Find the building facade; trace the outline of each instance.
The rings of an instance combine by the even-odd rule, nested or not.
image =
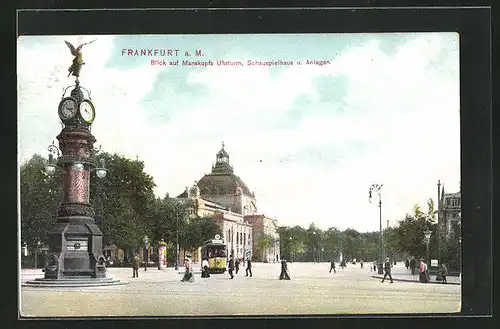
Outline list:
[[[261,214],[257,215],[249,215],[245,216],[245,221],[253,226],[253,249],[255,252],[253,256],[255,261],[266,262],[275,262],[279,261],[280,257],[279,253],[280,249],[280,245],[279,236],[277,232],[278,224],[277,220]]]
[[[438,206],[438,224],[441,236],[447,239],[454,238],[459,238],[454,236],[457,226],[460,226],[461,222],[461,193],[460,191],[452,193],[445,193],[444,184],[440,192],[440,196]]]

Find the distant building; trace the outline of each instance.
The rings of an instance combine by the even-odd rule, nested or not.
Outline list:
[[[443,237],[447,239],[454,238],[455,227],[460,224],[461,216],[461,193],[460,191],[452,193],[445,193],[444,184],[440,192],[441,196],[438,205],[438,221],[439,229]]]
[[[245,221],[252,225],[253,239],[253,250],[255,251],[254,258],[256,261],[267,262],[274,262],[279,260],[279,236],[277,232],[278,225],[277,220],[263,215],[245,215]],[[259,248],[260,240],[266,238],[270,238],[269,245],[265,248]]]
[[[193,217],[211,216],[221,229],[224,240],[228,247],[228,251],[238,258],[245,258],[252,255],[254,259],[266,261],[259,256],[253,254],[255,243],[254,229],[256,228],[258,232],[257,236],[263,232],[271,236],[276,237],[277,220],[273,220],[263,215],[259,215],[255,195],[248,187],[239,176],[234,174],[234,170],[229,161],[229,156],[223,143],[220,151],[216,153],[216,161],[210,174],[205,175],[177,197],[191,203],[190,213]],[[279,248],[274,244],[266,250],[266,255],[276,255]],[[198,255],[193,255],[194,261],[198,261],[201,255],[199,251]]]

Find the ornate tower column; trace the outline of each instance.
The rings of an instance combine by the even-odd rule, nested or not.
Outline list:
[[[90,131],[90,127],[95,117],[95,111],[91,100],[85,98],[82,89],[77,80],[71,95],[62,99],[59,106],[59,116],[64,126],[57,138],[59,146],[57,166],[61,172],[62,180],[62,188],[61,199],[57,212],[57,222],[55,226],[49,233],[51,237],[49,247],[50,251],[45,272],[45,278],[56,279],[67,277],[79,277],[102,278],[106,276],[105,261],[102,251],[102,233],[95,223],[94,216],[94,211],[90,203],[90,175],[96,165],[93,158],[96,152],[93,147],[96,140]],[[105,176],[105,168],[98,168],[98,176]],[[53,145],[49,149],[58,149]]]

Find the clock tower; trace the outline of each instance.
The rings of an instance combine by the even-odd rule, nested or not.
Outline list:
[[[57,137],[59,148],[52,145],[57,151],[58,158],[56,165],[61,173],[62,187],[61,199],[57,211],[57,219],[55,227],[49,232],[50,237],[49,252],[45,269],[45,279],[67,280],[76,279],[94,279],[106,277],[105,259],[102,250],[102,233],[95,223],[94,216],[94,211],[90,203],[90,176],[96,166],[94,158],[96,150],[92,147],[96,140],[90,131],[91,126],[95,117],[95,109],[90,97],[90,93],[76,81],[76,85],[65,88],[58,109],[59,117],[63,125],[63,129]],[[70,95],[66,95],[67,90],[72,87]],[[84,96],[84,89],[89,97]]]

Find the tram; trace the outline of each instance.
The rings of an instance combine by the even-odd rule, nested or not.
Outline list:
[[[216,236],[216,239],[208,240],[202,247],[201,253],[202,259],[208,260],[208,269],[209,273],[224,273],[226,270],[227,249],[226,245],[223,240],[221,240],[219,236]]]

